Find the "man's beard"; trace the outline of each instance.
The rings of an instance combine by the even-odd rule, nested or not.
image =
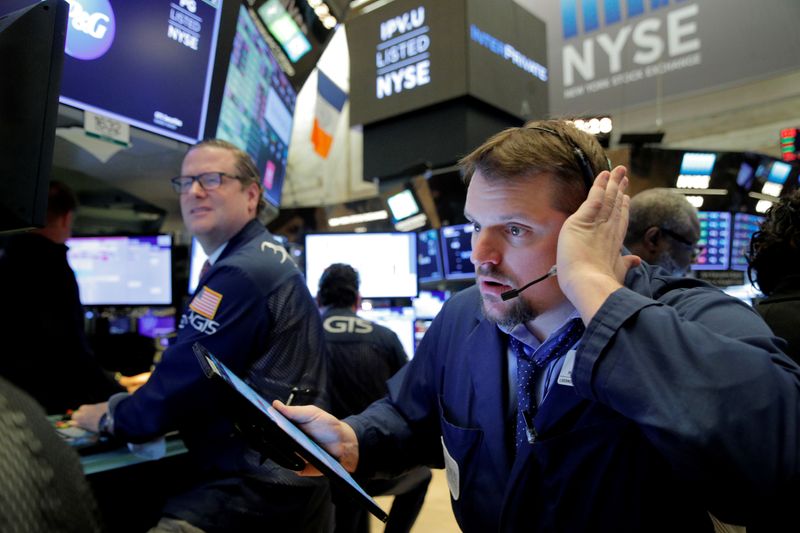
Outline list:
[[[491,322],[495,323],[502,328],[506,330],[510,330],[518,324],[530,321],[536,318],[539,315],[532,309],[530,305],[519,297],[510,302],[510,307],[500,316],[490,316],[487,310],[484,297],[481,294],[481,304],[484,317]]]
[[[503,329],[509,330],[518,324],[530,321],[536,318],[538,314],[530,305],[519,296],[518,296],[507,302],[507,309],[499,316],[491,316],[487,308],[485,297],[481,293],[481,307],[484,317],[491,322],[495,323]],[[488,267],[479,267],[478,274],[488,276],[511,285],[509,278],[494,268]]]
[[[689,270],[689,267],[683,268],[677,263],[672,256],[669,250],[666,250],[661,252],[656,262],[657,265],[668,271],[671,276],[680,277],[685,277]]]

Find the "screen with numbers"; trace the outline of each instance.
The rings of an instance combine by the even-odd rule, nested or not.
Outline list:
[[[441,230],[444,268],[445,278],[449,280],[470,279],[475,277],[475,268],[470,259],[472,250],[471,238],[472,238],[473,227],[472,223],[441,227]]]
[[[279,206],[286,168],[296,100],[296,92],[264,40],[248,10],[241,6],[239,14],[230,62],[227,74],[217,129],[217,137],[233,143],[248,153],[253,159],[260,173],[265,197],[273,206]]]
[[[733,221],[733,234],[731,252],[731,261],[730,268],[734,270],[746,271],[748,266],[746,256],[749,250],[749,245],[753,234],[759,229],[760,225],[764,220],[763,216],[744,213],[735,213]]]
[[[731,213],[711,211],[698,211],[698,216],[700,223],[700,238],[697,243],[705,247],[696,259],[696,263],[691,266],[692,270],[727,270],[729,266],[731,237]]]

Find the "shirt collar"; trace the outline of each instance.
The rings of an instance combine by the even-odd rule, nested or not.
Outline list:
[[[498,325],[498,328],[505,333],[515,338],[533,350],[536,350],[542,343],[529,330],[524,323],[520,323],[510,328],[509,328]],[[563,321],[561,325],[552,332],[548,338],[561,333],[561,332],[574,318],[581,318],[578,312],[575,308],[567,318]]]
[[[213,265],[219,258],[222,253],[225,249],[228,243],[229,242],[225,242],[219,247],[210,254],[209,254],[207,258],[209,265]]]

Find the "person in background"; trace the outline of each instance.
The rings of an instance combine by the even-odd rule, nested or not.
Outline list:
[[[629,221],[624,244],[631,253],[638,256],[650,265],[663,267],[671,276],[683,276],[687,274],[691,265],[702,250],[698,243],[700,236],[700,226],[696,210],[686,199],[684,195],[662,188],[655,188],[643,191],[632,197],[630,202]]]
[[[767,297],[757,302],[755,307],[776,335],[788,341],[785,351],[795,362],[800,363],[800,191],[795,191],[790,195],[782,198],[767,211],[766,218],[752,238],[750,244],[748,258],[748,276],[752,284],[761,290]]]
[[[393,473],[421,464],[445,467],[455,518],[464,532],[510,531],[621,532],[713,532],[712,514],[724,522],[743,525],[800,476],[800,368],[785,356],[766,325],[752,308],[698,279],[666,277],[634,256],[620,254],[627,227],[629,202],[625,167],[607,170],[607,159],[596,138],[563,121],[547,120],[501,131],[460,161],[468,185],[464,213],[473,226],[471,259],[476,269],[476,284],[451,297],[428,329],[412,360],[389,381],[389,395],[343,422],[315,407],[275,405],[357,474]]]
[[[191,147],[182,162],[181,175],[171,179],[179,198],[183,220],[189,232],[198,239],[208,257],[208,266],[201,275],[197,291],[182,315],[174,344],[166,350],[147,383],[130,395],[115,395],[106,403],[82,406],[72,415],[73,423],[90,430],[106,433],[129,443],[146,443],[179,429],[198,478],[190,489],[167,500],[161,521],[150,531],[213,532],[245,531],[310,532],[328,531],[332,525],[332,508],[327,480],[304,480],[269,459],[262,466],[260,453],[247,445],[248,437],[236,433],[230,418],[235,417],[221,393],[205,375],[192,350],[193,343],[200,343],[269,401],[294,396],[296,402],[326,405],[326,377],[324,341],[319,315],[301,274],[284,250],[256,218],[264,203],[258,172],[248,154],[226,141],[208,140]]]
[[[385,396],[388,392],[386,381],[405,365],[408,359],[396,334],[387,328],[358,317],[356,311],[360,308],[359,275],[350,265],[338,263],[328,266],[320,277],[317,300],[321,312],[327,347],[331,412],[339,418],[359,413],[373,402]],[[385,529],[386,533],[409,533],[422,507],[431,477],[431,471],[425,467],[418,467],[397,478],[366,480],[365,489],[371,495],[391,495],[395,496]],[[335,494],[336,533],[364,533],[369,531],[369,517],[366,511],[344,495],[337,498]]]
[[[5,346],[0,356],[0,374],[35,398],[49,414],[62,414],[84,403],[100,401],[123,389],[103,371],[89,345],[84,326],[84,313],[74,272],[68,263],[66,242],[71,236],[78,201],[72,190],[62,182],[54,181],[49,184],[46,225],[42,228],[11,236],[0,257],[0,291],[3,295],[4,304],[0,308],[0,324]]]

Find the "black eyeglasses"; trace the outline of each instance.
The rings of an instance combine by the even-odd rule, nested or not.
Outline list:
[[[660,227],[659,226],[659,230],[679,243],[691,249],[692,253],[692,259],[694,259],[701,255],[705,249],[705,246],[701,244],[696,244],[681,235],[666,228]]]
[[[222,178],[225,177],[232,179],[238,179],[237,177],[221,172],[208,172],[192,176],[188,175],[171,178],[171,183],[175,192],[179,194],[183,194],[189,192],[192,186],[193,182],[197,181],[203,189],[207,191],[219,188],[222,182]]]

